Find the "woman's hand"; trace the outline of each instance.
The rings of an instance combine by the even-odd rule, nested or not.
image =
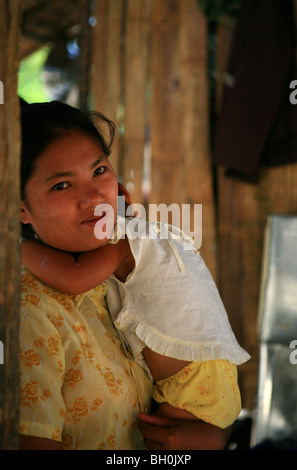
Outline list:
[[[231,427],[224,430],[204,422],[199,421],[181,420],[170,419],[155,415],[151,415],[140,413],[139,418],[138,426],[144,437],[146,446],[150,450],[223,450],[230,435]]]
[[[20,435],[19,438],[19,449],[22,450],[61,450],[63,449],[62,444],[61,442],[51,440],[51,439],[35,437],[33,436]]]

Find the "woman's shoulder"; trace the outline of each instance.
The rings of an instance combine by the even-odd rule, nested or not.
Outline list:
[[[52,316],[53,312],[57,315],[62,314],[63,316],[78,311],[86,296],[90,300],[92,304],[105,306],[105,297],[107,289],[106,283],[102,283],[93,289],[83,294],[73,295],[63,293],[45,284],[37,278],[28,270],[22,265],[21,276],[21,315],[26,310],[32,310],[46,316]]]
[[[21,296],[25,296],[24,295],[29,293],[31,294],[39,292],[39,294],[46,290],[44,284],[37,278],[26,268],[22,265],[21,268]]]
[[[28,270],[22,265],[21,274],[21,308],[26,307],[32,310],[38,310],[43,313],[49,310],[57,309],[58,304],[67,310],[71,310],[72,306],[71,296],[59,292],[44,283],[37,278]]]

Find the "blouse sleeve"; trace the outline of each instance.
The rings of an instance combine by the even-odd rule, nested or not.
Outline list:
[[[237,367],[225,360],[212,360],[214,361],[194,362],[185,367],[175,374],[156,383],[153,396],[158,403],[166,402],[176,408],[186,410],[203,421],[223,429],[231,425],[239,415],[241,408],[241,401],[239,389],[237,382]]]
[[[21,434],[61,441],[65,410],[65,406],[61,391],[63,382],[65,366],[63,345],[54,325],[34,306],[32,302],[22,306],[21,311],[20,336],[20,353],[21,387],[20,428]]]

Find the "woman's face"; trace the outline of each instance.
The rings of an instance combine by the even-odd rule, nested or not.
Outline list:
[[[95,140],[80,132],[72,131],[52,143],[38,158],[35,165],[35,171],[26,184],[26,200],[21,203],[21,220],[24,224],[28,223],[32,224],[34,230],[43,242],[58,249],[71,252],[89,251],[106,243],[107,239],[99,239],[95,237],[94,227],[99,218],[94,218],[94,208],[100,204],[109,204],[113,209],[114,216],[113,223],[115,222],[117,207],[118,184],[117,179],[108,159],[104,154],[100,146]]]

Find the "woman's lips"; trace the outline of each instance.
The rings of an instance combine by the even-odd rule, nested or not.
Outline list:
[[[94,228],[94,227],[98,221],[105,217],[106,213],[102,213],[104,214],[101,216],[93,216],[86,219],[82,221],[82,224],[85,225],[89,226]]]
[[[101,207],[100,210],[100,215],[93,215],[88,217],[82,221],[82,225],[92,228],[94,232],[94,236],[99,240],[105,240],[110,238],[113,232],[115,220],[114,221],[113,211],[110,211],[109,206],[105,208]]]

